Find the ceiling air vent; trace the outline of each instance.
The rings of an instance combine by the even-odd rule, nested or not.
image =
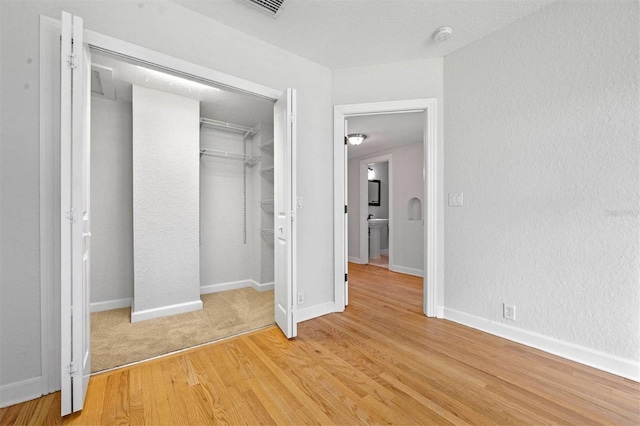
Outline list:
[[[247,0],[248,2],[257,6],[261,9],[267,12],[273,16],[277,15],[277,14],[285,0]]]

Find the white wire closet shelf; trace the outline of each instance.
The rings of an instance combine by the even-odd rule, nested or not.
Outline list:
[[[271,139],[270,140],[264,143],[260,146],[260,149],[263,151],[272,151],[274,146],[274,141],[275,140]]]
[[[273,176],[274,172],[274,166],[270,166],[262,169],[260,173],[264,176]]]
[[[240,133],[242,133],[244,139],[251,138],[258,133],[258,130],[250,127],[226,122],[209,118],[201,117],[200,120],[201,127],[230,131]]]
[[[252,166],[260,162],[261,158],[262,157],[258,157],[224,151],[205,148],[201,148],[200,151],[201,156],[206,155],[221,158],[235,160],[239,160],[243,161],[247,165]]]

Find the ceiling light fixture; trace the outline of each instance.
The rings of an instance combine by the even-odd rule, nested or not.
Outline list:
[[[437,29],[436,30],[433,34],[433,39],[438,42],[441,42],[446,41],[452,36],[452,32],[453,32],[452,28],[448,26],[444,26]]]
[[[347,138],[350,144],[356,146],[362,143],[367,137],[367,135],[359,133],[355,134],[348,134]]]
[[[155,80],[159,82],[166,82],[170,86],[175,86],[173,85],[181,86],[186,88],[203,89],[207,90],[220,91],[221,89],[207,84],[180,77],[161,71],[137,65],[135,67],[146,73],[144,76],[145,82],[149,82],[149,75]]]

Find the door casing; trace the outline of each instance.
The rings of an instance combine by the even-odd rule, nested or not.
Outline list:
[[[389,256],[389,265],[390,271],[393,264],[393,248],[394,212],[393,197],[394,193],[392,184],[393,178],[393,161],[392,154],[386,154],[384,155],[378,155],[374,157],[368,157],[360,160],[358,175],[359,182],[358,186],[360,195],[359,194],[360,203],[359,207],[360,215],[358,219],[359,233],[359,253],[360,261],[365,264],[369,264],[368,237],[368,226],[367,215],[363,214],[368,211],[368,186],[367,165],[373,163],[388,162],[388,172],[389,186],[388,190],[389,220],[388,232]]]
[[[442,297],[443,287],[439,265],[442,257],[441,248],[441,228],[439,224],[443,198],[439,188],[442,188],[441,175],[441,162],[438,157],[437,98],[419,99],[369,103],[338,105],[334,106],[334,312],[342,312],[345,308],[345,259],[349,256],[344,247],[346,241],[344,206],[346,202],[344,186],[346,178],[343,149],[344,141],[344,126],[345,118],[356,116],[409,112],[422,112],[424,119],[424,133],[423,137],[424,149],[423,169],[424,189],[423,201],[424,209],[424,246],[423,311],[426,316],[442,318],[444,313],[443,306],[438,302]]]

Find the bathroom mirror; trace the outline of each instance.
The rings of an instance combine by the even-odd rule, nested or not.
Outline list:
[[[368,197],[369,201],[368,206],[380,206],[380,180],[368,180]]]

